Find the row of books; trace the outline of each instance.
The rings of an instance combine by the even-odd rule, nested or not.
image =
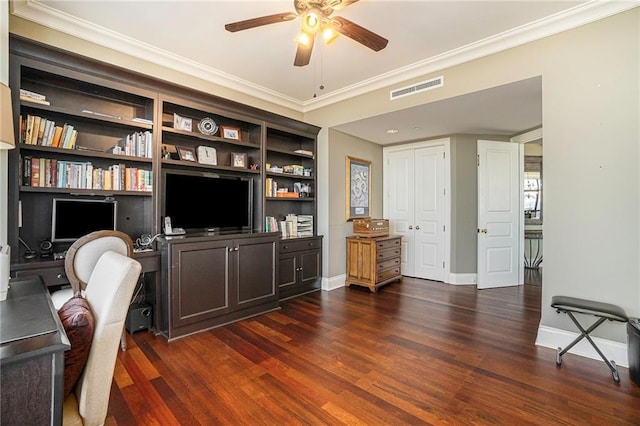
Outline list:
[[[143,132],[138,132],[128,135],[124,138],[111,150],[113,154],[121,154],[129,156],[152,158],[153,146],[153,137],[151,131],[147,131]]]
[[[294,185],[293,191],[286,187],[278,187],[278,182],[272,178],[265,178],[265,193],[266,197],[294,198],[305,198],[310,196],[310,185],[305,183],[296,182]]]
[[[21,143],[33,145],[49,146],[67,149],[74,149],[78,133],[74,126],[65,123],[63,126],[56,125],[54,121],[38,116],[29,114],[20,118],[20,137]]]
[[[149,170],[127,167],[123,164],[114,164],[105,169],[94,166],[89,162],[66,161],[48,158],[40,158],[25,156],[22,162],[23,186],[78,189],[110,190],[139,191],[151,192],[152,188],[152,172]]]
[[[284,221],[278,221],[274,216],[265,216],[265,232],[281,232],[283,238],[298,237],[304,237],[313,236],[313,215],[303,215],[287,214]]]

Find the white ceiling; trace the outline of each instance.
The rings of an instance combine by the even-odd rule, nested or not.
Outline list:
[[[226,23],[278,13],[294,11],[293,0],[232,1],[124,0],[98,1],[10,0],[12,14],[105,46],[301,111],[308,111],[372,89],[401,82],[406,79],[555,33],[637,6],[637,1],[480,1],[439,1],[361,0],[336,13],[388,39],[389,45],[379,53],[343,36],[327,47],[317,42],[308,67],[293,67],[296,45],[294,39],[300,30],[300,18],[230,34],[223,28]],[[338,130],[381,144],[431,137],[451,133],[474,133],[513,134],[541,125],[541,90],[539,78],[342,126]],[[401,132],[389,136],[384,130],[397,127]]]

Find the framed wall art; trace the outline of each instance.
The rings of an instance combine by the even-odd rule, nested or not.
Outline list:
[[[347,222],[357,218],[366,218],[370,217],[371,200],[371,161],[356,158],[348,156],[346,158],[346,212]]]

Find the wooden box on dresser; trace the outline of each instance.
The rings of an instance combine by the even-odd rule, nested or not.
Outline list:
[[[371,292],[376,292],[379,287],[392,282],[402,280],[401,269],[401,236],[388,235],[390,236],[372,237],[354,236],[346,237],[347,250],[346,261],[347,261],[345,286],[356,285],[368,287]]]

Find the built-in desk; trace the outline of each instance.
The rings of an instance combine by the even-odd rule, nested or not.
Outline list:
[[[28,260],[24,260],[20,263],[15,263],[11,265],[11,275],[14,279],[31,277],[32,276],[39,276],[47,287],[52,291],[69,285],[69,281],[66,276],[64,263],[64,259],[51,260],[46,260],[35,258]],[[155,306],[159,293],[159,289],[156,272],[161,270],[159,251],[134,252],[133,258],[141,263],[145,286],[144,290],[145,300],[150,305]],[[155,328],[157,323],[157,314],[155,314],[153,319],[152,328]]]
[[[28,277],[20,279],[11,279],[7,299],[0,302],[0,383],[1,405],[0,418],[3,426],[16,425],[60,425],[62,420],[64,353],[71,346],[51,300],[49,293],[40,277]]]

